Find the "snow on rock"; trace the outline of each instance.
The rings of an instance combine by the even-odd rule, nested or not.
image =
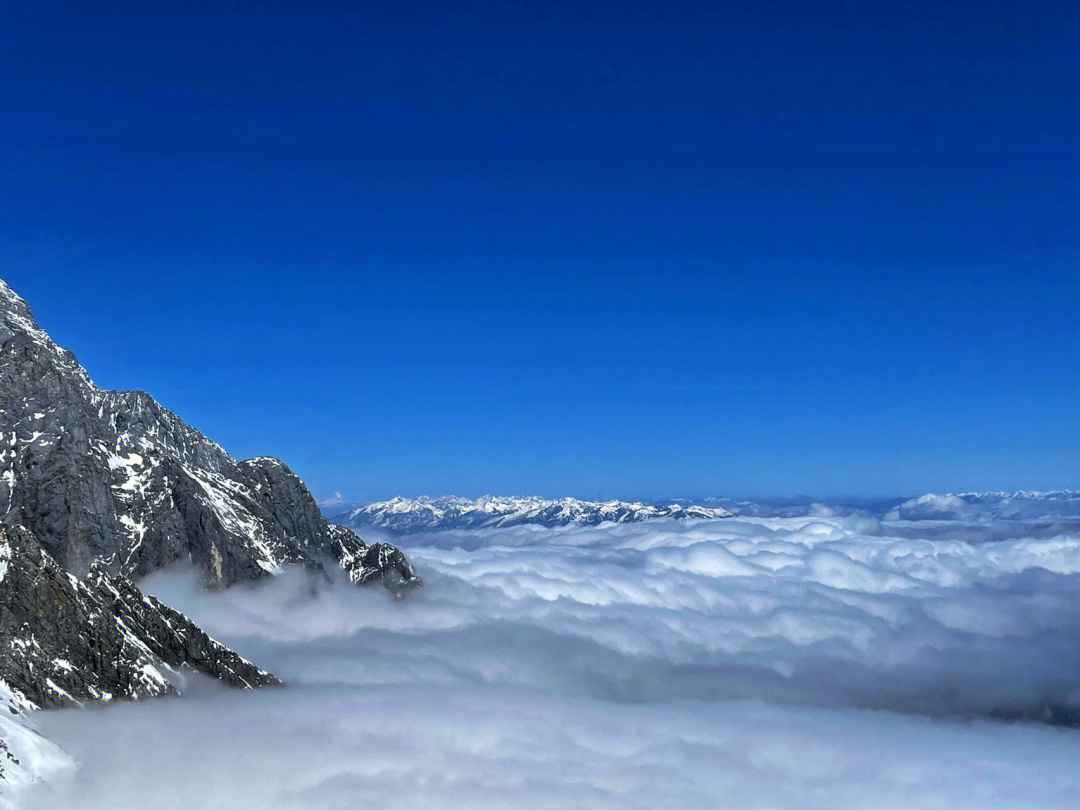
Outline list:
[[[108,391],[95,387],[72,353],[57,346],[34,320],[27,304],[0,280],[0,519],[26,526],[58,564],[78,574],[104,562],[112,573],[136,578],[179,561],[190,561],[204,570],[208,584],[218,587],[278,574],[285,565],[297,564],[321,571],[324,559],[334,561],[342,544],[338,531],[330,528],[304,484],[280,461],[266,456],[237,463],[219,446],[141,391]],[[402,580],[400,566],[377,575],[345,573],[353,582],[393,582],[396,594],[420,579]],[[356,537],[344,542],[349,548],[367,547]],[[392,555],[382,555],[390,566]]]
[[[149,596],[145,596],[125,577],[110,575],[97,566],[82,580],[62,569],[25,527],[0,525],[0,546],[9,563],[7,574],[0,584],[0,678],[25,701],[27,707],[46,708],[90,700],[133,699],[179,694],[178,674],[187,666],[236,686],[250,687],[277,683],[275,678],[208,637],[191,620]]]
[[[0,524],[0,557],[4,564],[4,576],[0,580],[0,809],[12,792],[70,766],[68,757],[34,730],[25,716],[35,709],[118,699],[134,700],[179,694],[188,668],[242,688],[278,684],[277,679],[209,637],[187,617],[143,593],[125,577],[110,575],[97,566],[82,579],[64,570],[23,526]]]
[[[400,597],[421,580],[403,553],[394,546],[386,543],[365,544],[346,528],[332,524],[330,528],[333,539],[331,548],[351,583],[363,585],[380,580],[395,596]]]

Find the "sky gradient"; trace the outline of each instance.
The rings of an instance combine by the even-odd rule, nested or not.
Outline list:
[[[843,3],[272,3],[244,4],[0,4],[0,275],[31,303],[39,320],[106,387],[145,389],[238,456],[279,455],[321,496],[515,493],[642,498],[769,494],[892,495],[938,490],[1080,487],[1080,13],[1074,3]]]

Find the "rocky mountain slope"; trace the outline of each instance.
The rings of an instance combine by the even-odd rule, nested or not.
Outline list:
[[[5,792],[70,764],[61,751],[38,735],[24,719],[30,710],[84,702],[176,695],[189,669],[243,688],[276,684],[277,679],[210,638],[188,618],[138,589],[135,578],[181,560],[201,568],[209,586],[217,587],[273,575],[292,563],[328,574],[326,563],[356,584],[381,583],[398,595],[421,582],[404,555],[390,544],[366,544],[348,529],[326,522],[304,484],[280,461],[268,457],[239,461],[142,392],[107,391],[96,387],[70,352],[57,346],[35,321],[26,303],[0,280],[0,807],[5,807]]]
[[[26,717],[31,710],[94,701],[130,700],[179,694],[185,670],[193,670],[242,688],[278,684],[279,680],[212,639],[185,616],[140,591],[127,577],[109,574],[102,565],[94,565],[83,579],[63,569],[23,526],[0,524],[0,808],[9,807],[7,794],[71,765],[64,753],[34,730]]]
[[[341,566],[354,583],[382,582],[397,592],[419,582],[405,557],[395,549],[369,546],[353,534],[328,525],[304,484],[281,461],[265,457],[239,462],[142,391],[107,391],[96,387],[71,353],[57,346],[35,321],[27,304],[0,280],[0,520],[27,527],[59,566],[80,575],[96,564],[115,574],[136,577],[183,559],[203,569],[209,584],[220,587],[273,574],[292,563],[320,570],[326,560]]]
[[[626,523],[658,518],[685,519],[689,518],[710,519],[730,517],[731,513],[725,509],[675,504],[661,506],[617,501],[597,502],[567,498],[555,500],[538,497],[485,497],[475,500],[453,497],[431,498],[399,498],[367,505],[333,517],[334,522],[356,529],[372,527],[399,534],[446,529],[469,529],[534,524],[550,527],[575,524],[594,525],[604,522]]]
[[[273,684],[278,680],[212,639],[187,618],[151,596],[145,595],[125,577],[113,576],[96,566],[82,579],[64,570],[40,545],[30,532],[21,526],[0,526],[0,651],[0,681],[32,708],[53,707],[86,700],[136,699],[179,693],[174,681],[181,668],[190,668],[242,688]]]

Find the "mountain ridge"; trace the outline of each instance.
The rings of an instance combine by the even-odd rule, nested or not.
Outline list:
[[[1080,518],[1080,490],[1070,489],[1052,490],[980,491],[929,493],[902,501],[887,513],[884,518],[893,520],[968,519],[984,519],[1013,520],[1057,518]]]
[[[437,497],[421,496],[416,498],[397,497],[386,501],[372,503],[337,515],[331,521],[350,528],[376,528],[397,534],[439,530],[491,528],[530,524],[552,527],[572,524],[595,525],[604,522],[628,523],[660,518],[683,519],[715,519],[733,516],[727,509],[673,503],[663,506],[614,500],[601,502],[573,498],[549,499],[538,496],[486,496],[476,499],[449,496]]]
[[[0,520],[24,525],[62,566],[79,575],[103,563],[111,572],[136,578],[183,559],[202,569],[210,586],[222,587],[275,574],[286,565],[297,564],[322,572],[327,561],[343,568],[349,580],[366,583],[378,580],[399,593],[421,582],[403,554],[371,548],[356,536],[331,528],[301,480],[280,460],[268,456],[236,461],[220,446],[142,391],[109,391],[96,386],[71,352],[56,345],[34,319],[28,304],[0,279]],[[363,560],[387,564],[374,575],[369,569],[348,570]]]

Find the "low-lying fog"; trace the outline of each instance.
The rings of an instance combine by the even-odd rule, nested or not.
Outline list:
[[[289,683],[287,688],[244,693],[189,680],[184,699],[37,714],[36,724],[80,765],[76,771],[24,794],[31,808],[486,808],[785,808],[832,807],[918,808],[1073,807],[1080,793],[1080,730],[1035,722],[1005,723],[993,717],[1039,716],[1072,723],[1080,716],[1080,537],[1073,527],[1026,522],[910,520],[815,516],[552,529],[533,527],[433,534],[403,540],[427,587],[396,604],[382,590],[320,585],[296,572],[256,588],[208,594],[185,572],[154,576],[145,587]]]

